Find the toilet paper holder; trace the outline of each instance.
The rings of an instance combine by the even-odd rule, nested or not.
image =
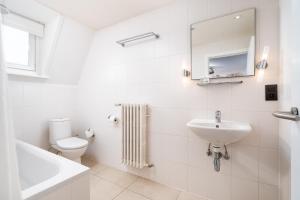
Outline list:
[[[85,131],[85,136],[87,139],[92,138],[96,137],[95,136],[95,133],[93,129],[89,128]]]
[[[111,114],[109,114],[107,118],[109,118],[107,119],[115,124],[118,124],[119,121],[117,117]]]

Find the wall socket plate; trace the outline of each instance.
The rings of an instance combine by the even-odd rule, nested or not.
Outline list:
[[[278,88],[277,84],[274,84],[270,85],[265,85],[265,100],[268,101],[277,101],[278,99]]]

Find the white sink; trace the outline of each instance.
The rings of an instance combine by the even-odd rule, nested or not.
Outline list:
[[[252,128],[249,123],[230,121],[223,121],[220,123],[216,123],[215,120],[194,119],[187,123],[188,127],[195,133],[201,137],[201,138],[206,140],[216,146],[221,146],[236,142],[240,140],[252,132]]]

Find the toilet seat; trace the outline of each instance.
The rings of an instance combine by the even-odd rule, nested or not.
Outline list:
[[[56,144],[59,148],[67,150],[78,149],[85,147],[88,145],[88,141],[77,137],[69,137],[71,138],[67,138],[59,140],[56,141]]]

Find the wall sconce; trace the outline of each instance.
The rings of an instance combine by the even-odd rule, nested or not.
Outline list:
[[[183,75],[184,77],[188,77],[192,74],[191,73],[189,70],[185,69],[183,69]]]
[[[261,61],[257,63],[256,68],[259,70],[265,70],[268,66],[268,62],[267,62],[269,54],[269,47],[267,46],[265,46],[263,52],[261,59]]]

